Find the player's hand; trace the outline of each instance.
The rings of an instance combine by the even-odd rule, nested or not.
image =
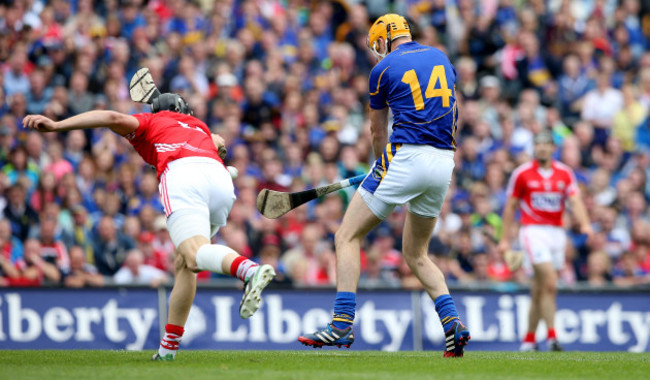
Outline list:
[[[510,244],[507,240],[503,240],[501,241],[500,241],[497,247],[497,249],[500,255],[503,256],[505,253],[506,252],[510,250]]]
[[[213,142],[218,151],[218,153],[222,160],[225,159],[225,158],[227,154],[227,150],[225,146],[225,141],[220,135],[216,134],[211,134]]]
[[[591,239],[593,237],[594,233],[592,226],[590,224],[586,224],[586,225],[581,226],[580,232],[585,235],[587,235],[587,240]]]
[[[27,115],[23,120],[23,124],[26,128],[36,130],[40,132],[52,132],[56,130],[56,122],[42,115]]]

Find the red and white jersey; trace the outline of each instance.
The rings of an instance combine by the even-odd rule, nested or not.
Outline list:
[[[565,208],[565,204],[568,197],[580,193],[573,171],[568,166],[556,161],[552,161],[550,169],[540,168],[538,162],[534,160],[515,169],[510,178],[507,191],[508,196],[519,199],[522,212],[521,225],[541,225],[562,226],[562,218]]]
[[[154,114],[146,113],[132,115],[139,120],[139,126],[137,130],[124,136],[147,163],[156,167],[158,179],[165,170],[169,162],[186,157],[208,157],[223,163],[213,142],[209,128],[200,120],[192,116],[169,111],[161,111]]]

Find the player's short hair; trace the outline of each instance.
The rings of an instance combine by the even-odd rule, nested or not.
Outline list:
[[[555,145],[555,143],[552,132],[549,130],[544,130],[537,133],[534,137],[534,144],[547,143],[549,143]]]

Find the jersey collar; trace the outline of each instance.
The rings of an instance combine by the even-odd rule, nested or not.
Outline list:
[[[403,47],[408,46],[412,46],[418,43],[415,41],[408,41],[410,42],[406,42],[399,45],[394,51],[400,50]]]

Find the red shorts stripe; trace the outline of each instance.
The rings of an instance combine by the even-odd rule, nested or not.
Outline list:
[[[165,216],[168,217],[172,212],[169,198],[168,194],[167,183],[166,179],[167,169],[163,174],[161,178],[161,197],[164,205],[165,211]]]
[[[522,231],[524,243],[524,250],[528,256],[530,261],[531,265],[534,264],[532,252],[529,240],[525,230],[523,231]]]

